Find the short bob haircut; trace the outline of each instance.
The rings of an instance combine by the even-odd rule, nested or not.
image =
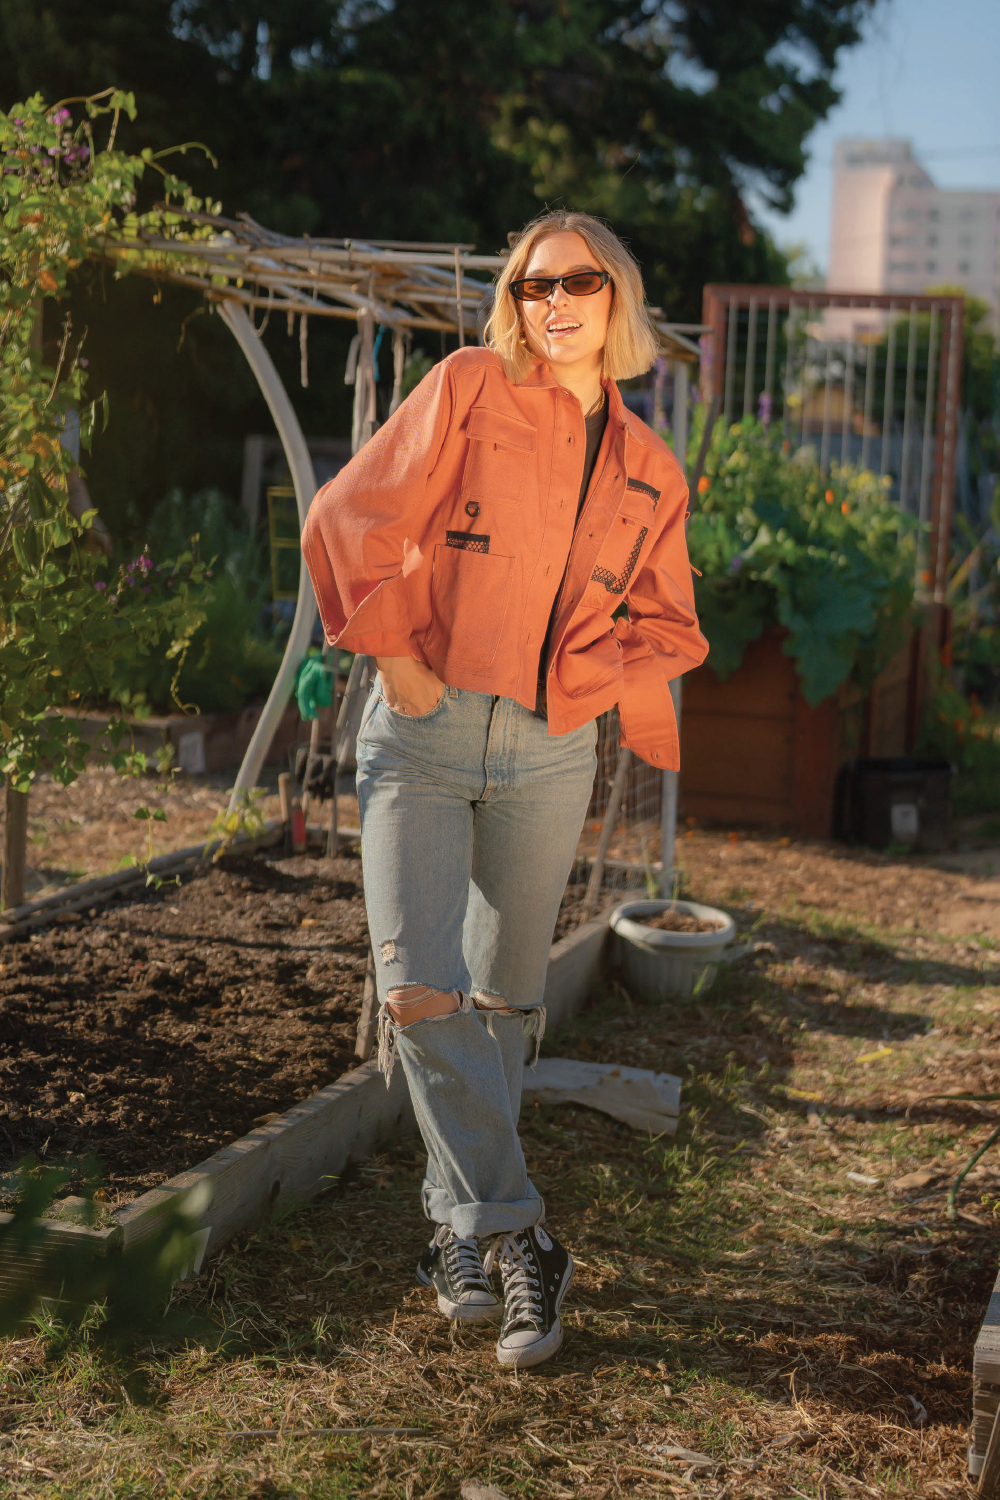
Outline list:
[[[495,287],[493,309],[484,329],[485,344],[499,356],[507,375],[515,384],[525,377],[536,359],[521,341],[521,320],[517,302],[510,291],[510,282],[523,277],[534,248],[540,240],[561,231],[576,232],[586,242],[598,266],[610,274],[613,284],[613,299],[603,360],[603,375],[617,381],[644,374],[660,354],[660,343],[646,303],[640,269],[630,251],[605,223],[583,212],[547,212],[528,224],[518,236],[512,238],[512,251]]]

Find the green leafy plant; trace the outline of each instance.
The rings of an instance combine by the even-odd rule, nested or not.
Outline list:
[[[702,627],[710,643],[709,666],[724,681],[740,666],[746,647],[772,625],[786,629],[783,651],[795,659],[804,697],[814,707],[849,680],[865,686],[902,642],[903,624],[912,606],[915,559],[915,524],[892,505],[877,475],[834,466],[826,476],[806,451],[791,457],[763,425],[749,419],[725,429],[719,424],[712,438],[687,534],[692,563],[703,574],[696,582],[696,599]],[[702,423],[695,423],[692,450],[697,451]]]
[[[201,599],[201,619],[189,637],[182,660],[174,662],[166,651],[136,650],[130,659],[121,662],[115,691],[140,695],[154,713],[176,712],[178,705],[204,713],[233,711],[267,696],[280,664],[281,653],[276,641],[259,623],[269,584],[261,553],[237,508],[216,489],[187,494],[174,490],[155,509],[148,528],[148,557],[188,555],[205,560],[208,583]]]
[[[77,519],[69,505],[67,482],[75,461],[60,441],[69,414],[79,412],[83,447],[107,414],[106,402],[86,402],[86,363],[67,314],[54,366],[43,363],[41,334],[45,302],[62,302],[73,270],[112,238],[133,238],[143,227],[168,236],[204,203],[161,167],[151,149],[134,156],[114,149],[120,115],[135,116],[133,96],[109,89],[103,94],[50,106],[38,95],[0,117],[0,770],[25,791],[43,760],[63,784],[73,779],[83,767],[87,748],[73,719],[52,711],[111,699],[123,710],[143,706],[131,686],[122,684],[121,665],[156,650],[177,670],[204,615],[205,567],[187,551],[170,563],[156,564],[145,554],[113,575],[84,545],[94,512]],[[144,174],[160,172],[166,203],[143,214],[136,213],[137,193]],[[70,104],[83,105],[82,117],[75,123]],[[96,131],[107,126],[106,140],[98,146]]]
[[[81,1165],[43,1166],[32,1156],[21,1162],[16,1172],[0,1180],[4,1200],[10,1200],[9,1215],[0,1225],[0,1257],[8,1271],[0,1297],[0,1336],[7,1336],[35,1321],[48,1334],[50,1345],[57,1346],[75,1334],[113,1349],[126,1347],[153,1333],[180,1336],[202,1330],[191,1318],[166,1309],[173,1284],[190,1269],[196,1258],[195,1222],[205,1203],[197,1188],[166,1203],[150,1235],[134,1246],[122,1249],[84,1236],[52,1237],[44,1221],[59,1205],[57,1196],[73,1176],[83,1175],[83,1193],[71,1218],[88,1228],[103,1227],[98,1164],[92,1159]]]

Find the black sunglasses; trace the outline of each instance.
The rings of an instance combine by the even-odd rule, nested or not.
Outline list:
[[[576,297],[593,295],[605,287],[611,279],[606,271],[585,271],[558,277],[532,277],[515,280],[510,283],[510,291],[517,301],[530,301],[545,300],[550,297],[556,285],[561,285],[570,296]]]

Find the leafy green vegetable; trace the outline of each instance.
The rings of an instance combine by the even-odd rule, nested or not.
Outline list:
[[[878,476],[835,466],[825,477],[806,449],[792,458],[762,425],[749,419],[714,433],[688,530],[691,561],[703,576],[696,580],[696,599],[702,626],[710,645],[709,664],[722,681],[738,668],[748,645],[768,627],[781,626],[788,632],[782,649],[795,659],[804,697],[815,707],[850,678],[864,687],[901,644],[903,623],[912,607],[915,560],[914,523],[892,505]],[[695,450],[701,437],[697,423],[691,440]]]

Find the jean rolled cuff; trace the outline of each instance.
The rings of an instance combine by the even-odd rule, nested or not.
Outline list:
[[[454,1205],[444,1190],[425,1183],[422,1192],[422,1201],[425,1214],[432,1222],[449,1224],[458,1237],[480,1239],[503,1233],[513,1233],[544,1221],[545,1211],[543,1199],[536,1193],[520,1201],[503,1203],[484,1203],[474,1202]]]

